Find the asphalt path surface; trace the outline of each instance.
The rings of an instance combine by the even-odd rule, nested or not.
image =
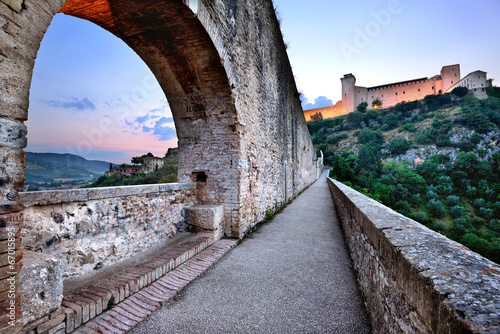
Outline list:
[[[260,227],[201,277],[193,282],[178,296],[131,331],[136,334],[169,333],[352,333],[360,334],[371,333],[369,319],[361,297],[345,242],[326,180],[326,171],[320,179],[303,193],[273,219]]]

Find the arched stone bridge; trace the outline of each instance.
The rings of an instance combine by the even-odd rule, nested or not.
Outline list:
[[[44,34],[56,13],[62,13],[90,21],[116,35],[132,48],[150,68],[163,89],[171,107],[179,141],[179,184],[196,183],[194,194],[197,203],[222,206],[223,231],[226,236],[240,238],[253,226],[264,219],[266,212],[286,203],[317,178],[319,164],[304,119],[299,96],[275,12],[271,0],[230,1],[189,0],[0,0],[0,7],[0,217],[2,224],[2,241],[12,237],[16,251],[20,247],[23,224],[23,202],[18,193],[24,182],[24,148],[26,144],[29,92],[35,59]],[[0,327],[5,327],[8,322],[10,300],[16,305],[16,319],[19,320],[19,294],[12,300],[4,292],[9,284],[6,279],[19,271],[23,263],[21,251],[15,254],[12,267],[7,266],[10,258],[2,259],[1,268]],[[7,255],[8,244],[1,251]]]

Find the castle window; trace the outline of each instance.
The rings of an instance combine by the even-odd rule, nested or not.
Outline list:
[[[405,94],[405,91],[403,91],[403,94]]]
[[[432,89],[434,89],[434,86],[432,86]]]
[[[456,72],[455,74],[455,78],[457,76]]]
[[[395,94],[396,95],[398,95],[397,91]]]
[[[374,96],[372,96],[372,99],[374,99]]]
[[[363,101],[363,98],[361,98],[361,101]]]
[[[384,97],[383,93],[382,95],[382,99]]]
[[[453,84],[453,81],[451,81],[451,84]]]
[[[420,89],[417,90],[420,92]]]
[[[482,77],[478,76],[478,80],[479,79]]]

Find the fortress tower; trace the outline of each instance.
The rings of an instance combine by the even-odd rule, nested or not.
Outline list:
[[[460,67],[459,63],[454,65],[442,66],[441,73],[442,83],[443,93],[448,91],[450,87],[451,87],[457,84],[461,79],[460,71]]]
[[[342,106],[345,113],[349,113],[355,110],[356,106],[355,105],[356,98],[355,93],[355,87],[356,79],[354,75],[350,74],[345,74],[343,78],[341,78],[342,86]]]

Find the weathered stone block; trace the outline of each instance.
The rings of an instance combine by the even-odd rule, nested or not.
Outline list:
[[[41,253],[37,253],[29,251],[24,251],[23,267],[19,276],[19,283],[21,295],[21,309],[24,323],[26,324],[44,316],[48,314],[52,311],[60,307],[62,299],[63,287],[62,273],[60,261],[50,256]]]
[[[187,223],[194,232],[198,232],[209,231],[213,233],[217,239],[221,237],[223,229],[224,223],[224,207],[221,205],[196,205],[187,209],[186,216]]]
[[[26,147],[27,143],[27,130],[26,126],[22,123],[0,118],[0,146],[12,148],[22,148]]]
[[[22,9],[23,0],[0,0],[2,2],[7,5],[11,8],[17,12],[20,12]]]

